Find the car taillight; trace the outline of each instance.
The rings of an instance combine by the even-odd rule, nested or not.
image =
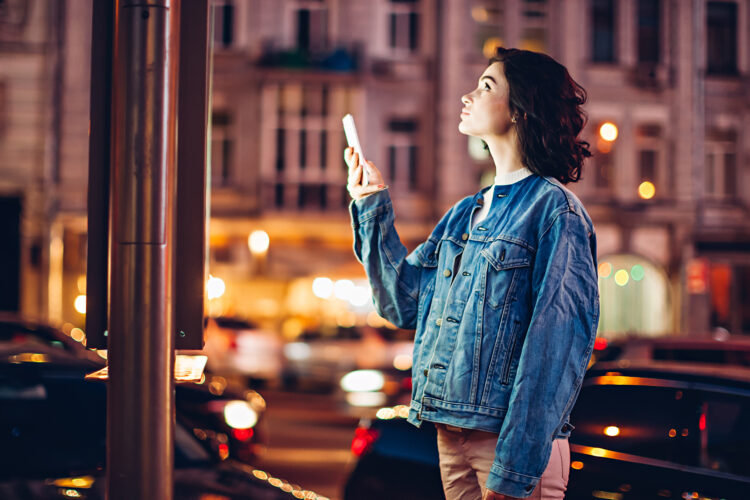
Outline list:
[[[412,378],[410,377],[406,377],[401,380],[401,387],[403,390],[410,391],[412,390]]]
[[[232,430],[232,435],[236,440],[241,441],[246,441],[252,438],[254,432],[252,428],[240,429],[236,428]]]
[[[371,449],[372,445],[376,440],[378,436],[378,432],[373,429],[358,427],[355,431],[355,435],[352,441],[351,450],[355,456],[360,457],[365,453]]]

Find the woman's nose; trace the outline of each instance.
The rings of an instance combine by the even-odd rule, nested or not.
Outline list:
[[[471,102],[468,96],[468,93],[467,95],[463,95],[461,98],[461,100],[464,105],[468,105]]]

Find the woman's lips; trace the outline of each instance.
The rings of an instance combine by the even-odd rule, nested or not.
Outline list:
[[[466,110],[464,109],[463,111],[462,109],[461,116],[467,115],[471,114]]]

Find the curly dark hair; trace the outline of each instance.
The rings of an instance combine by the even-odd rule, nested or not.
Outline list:
[[[588,118],[582,108],[587,98],[586,90],[572,79],[566,68],[548,55],[525,50],[499,47],[495,56],[489,59],[488,65],[498,62],[503,64],[504,74],[509,86],[509,106],[511,115],[516,118],[516,127],[523,164],[538,175],[554,177],[564,184],[580,180],[583,160],[591,155],[588,142],[577,139]]]

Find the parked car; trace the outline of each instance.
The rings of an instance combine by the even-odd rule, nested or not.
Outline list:
[[[199,383],[181,383],[176,385],[176,408],[189,423],[227,435],[231,457],[250,464],[265,450],[269,439],[264,415],[266,410],[265,399],[254,390],[240,390],[229,385],[224,377],[209,374]],[[93,372],[104,367],[107,363],[101,356],[52,326],[15,315],[3,314],[0,318],[0,361],[5,360],[12,363],[41,362],[54,362],[79,369],[82,374]],[[246,420],[238,423],[232,416],[239,415]]]
[[[106,413],[106,382],[84,380],[81,362],[69,353],[53,352],[47,356],[35,360],[0,356],[0,498],[7,500],[47,500],[57,498],[85,498],[91,500],[105,499]],[[319,498],[315,494],[249,465],[227,458],[229,443],[221,431],[194,425],[192,416],[186,415],[178,406],[174,439],[175,445],[174,500],[230,499],[235,500],[281,500],[297,498]]]
[[[230,317],[211,317],[207,320],[203,353],[208,356],[207,370],[212,373],[227,377],[243,377],[251,387],[262,387],[280,379],[282,366],[282,341],[279,335],[272,331],[263,329],[248,320]]]
[[[750,367],[750,338],[735,336],[720,337],[663,337],[653,338],[637,337],[614,340],[608,342],[601,339],[600,349],[595,351],[593,358],[595,362],[601,362],[622,361],[625,365],[631,360],[676,361]]]
[[[334,398],[347,410],[358,408],[377,408],[383,405],[393,405],[408,401],[411,389],[411,372],[413,345],[413,332],[408,330],[365,327],[337,327],[329,330],[317,330],[304,332],[298,339],[284,346],[285,362],[283,380],[286,388],[329,392],[334,394]]]
[[[599,362],[588,370],[571,419],[574,430],[570,436],[571,468],[566,500],[606,499],[678,499],[693,498],[743,500],[750,498],[750,392],[750,369],[742,367],[668,361],[630,360],[625,368],[620,362]],[[359,457],[351,467],[344,494],[345,500],[385,498],[440,499],[435,489],[440,485],[435,432],[426,421],[420,430],[405,422],[406,407],[378,411],[381,418],[361,421],[352,442],[352,452]],[[402,485],[390,479],[394,474],[409,478],[409,492],[402,491]]]

